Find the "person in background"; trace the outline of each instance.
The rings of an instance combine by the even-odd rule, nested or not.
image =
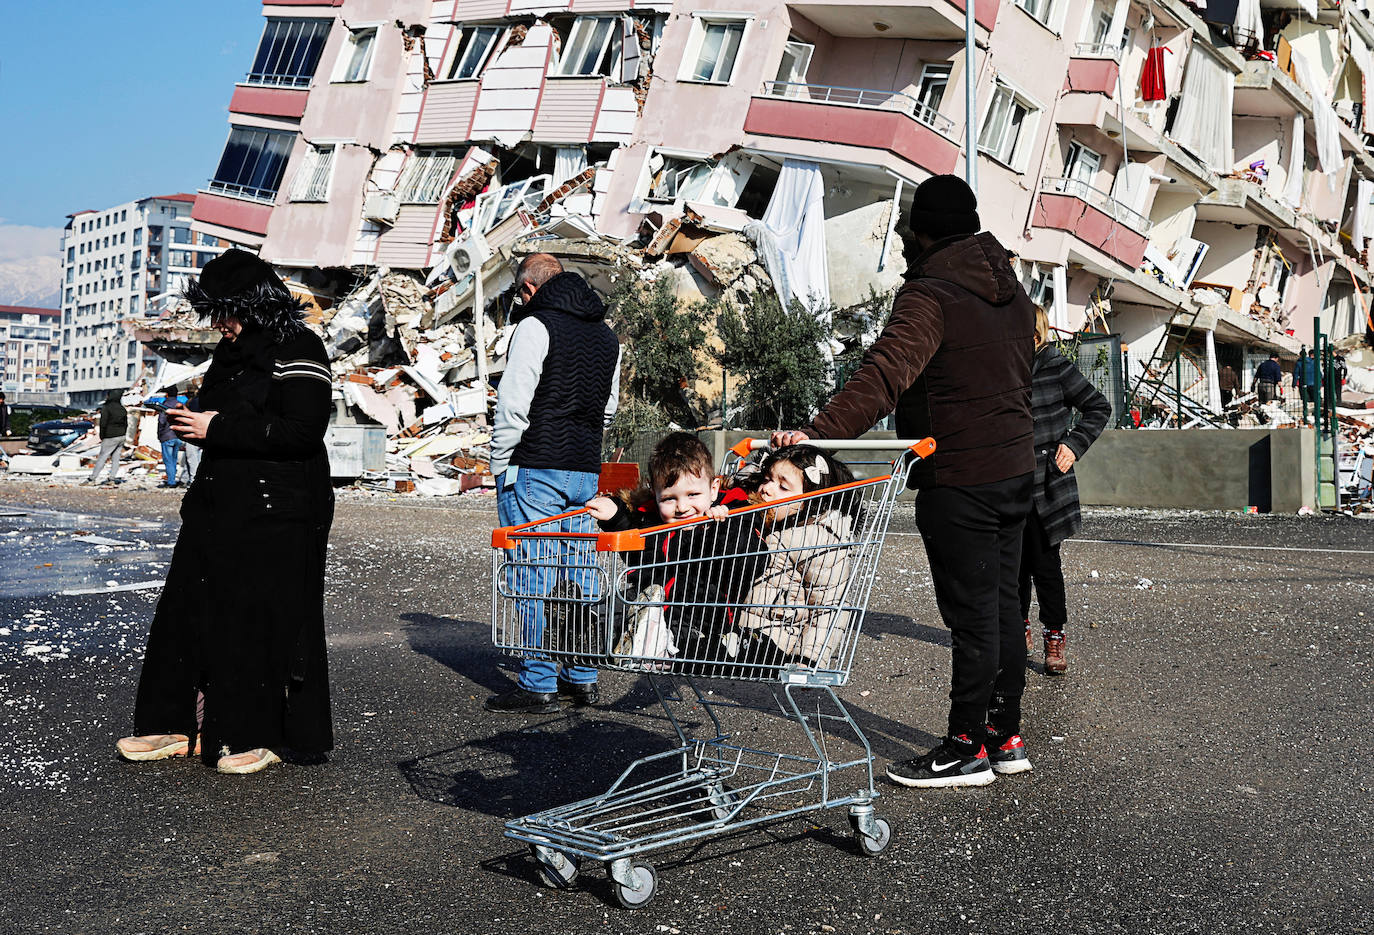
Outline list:
[[[1031,503],[1035,463],[1030,393],[1035,307],[1018,282],[1005,247],[981,226],[975,193],[956,175],[938,175],[921,182],[913,196],[909,226],[901,232],[908,269],[883,332],[866,352],[858,369],[806,427],[773,434],[774,445],[800,444],[811,438],[854,438],[895,410],[899,438],[935,438],[937,451],[914,465],[908,482],[917,489],[916,522],[927,554],[938,610],[952,637],[950,705],[945,738],[931,752],[888,766],[886,775],[901,785],[920,787],[986,785],[999,775],[1028,771],[1030,763],[1021,733],[1021,705],[1025,684],[1025,642],[1018,602],[1021,539]]]
[[[107,478],[108,483],[117,483],[119,464],[128,428],[128,416],[122,400],[125,390],[115,389],[108,392],[105,402],[98,408],[98,433],[101,442],[99,452],[91,473],[85,483],[94,485],[102,468],[108,462],[110,466]]]
[[[4,392],[0,391],[0,437],[7,437],[9,434],[9,424],[10,416],[9,409]]]
[[[1333,384],[1332,388],[1335,399],[1335,405],[1338,407],[1342,406],[1343,387],[1348,376],[1348,367],[1346,359],[1342,354],[1336,354],[1335,359]]]
[[[185,459],[187,485],[193,482],[198,473],[203,453],[202,447],[193,444],[183,446],[182,453]],[[200,387],[200,381],[198,377],[187,389],[187,399],[184,405],[188,411],[200,411],[199,397]]]
[[[1065,631],[1067,605],[1060,551],[1062,541],[1074,535],[1082,525],[1074,466],[1107,425],[1113,412],[1110,403],[1048,339],[1049,327],[1045,309],[1036,308],[1035,353],[1032,368],[1032,403],[1036,464],[1032,506],[1023,537],[1019,592],[1028,654],[1033,649],[1029,618],[1032,584],[1038,601],[1047,675],[1064,675],[1067,670]],[[1082,415],[1077,424],[1070,428],[1074,409]]]
[[[1267,359],[1258,365],[1254,374],[1255,388],[1259,403],[1263,405],[1273,401],[1279,396],[1279,387],[1282,381],[1283,375],[1279,362],[1279,356],[1277,352],[1272,352]]]
[[[157,419],[157,431],[165,473],[165,480],[159,487],[172,488],[177,486],[177,473],[179,456],[184,444],[173,430],[166,411],[159,411]],[[185,402],[183,398],[177,396],[174,387],[163,390],[163,399],[167,406]]]
[[[1309,421],[1309,405],[1314,416],[1317,406],[1317,388],[1318,364],[1312,351],[1304,349],[1300,353],[1293,370],[1293,380],[1301,401],[1303,422]]]
[[[494,416],[490,469],[496,480],[498,522],[506,527],[577,510],[597,495],[603,433],[618,405],[619,339],[605,322],[605,303],[578,273],[565,272],[557,259],[550,254],[531,254],[520,263],[515,282],[522,305],[511,314],[516,327],[509,344],[506,368],[500,380]],[[523,658],[517,685],[484,701],[485,710],[501,713],[540,714],[557,712],[561,698],[580,708],[598,702],[597,669],[583,665],[560,668],[548,657],[532,658]],[[536,645],[542,645],[545,623],[543,601],[521,601],[520,614]],[[516,586],[527,594],[540,585],[534,570],[526,568]]]
[[[1221,368],[1218,379],[1222,406],[1224,408],[1228,407],[1239,389],[1239,377],[1236,371],[1229,363]]]

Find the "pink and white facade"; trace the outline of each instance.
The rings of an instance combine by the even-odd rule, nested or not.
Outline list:
[[[265,3],[269,25],[251,75],[234,90],[226,157],[196,204],[196,226],[251,246],[282,268],[432,267],[449,242],[479,228],[498,249],[528,227],[521,213],[569,182],[584,189],[584,226],[626,241],[690,208],[718,229],[738,229],[764,216],[785,166],[818,166],[831,301],[842,306],[899,280],[893,225],[915,186],[933,173],[965,173],[967,120],[976,123],[978,188],[984,224],[1018,255],[1023,279],[1062,329],[1105,328],[1140,348],[1206,335],[1210,366],[1223,357],[1244,373],[1252,357],[1273,348],[1289,356],[1311,339],[1314,315],[1333,338],[1362,330],[1370,281],[1366,248],[1373,229],[1374,162],[1366,152],[1374,122],[1363,95],[1374,61],[1374,23],[1358,5],[1321,0],[1243,0],[1233,22],[1209,26],[1185,0],[978,0],[975,61],[964,60],[962,3],[945,0],[870,5],[844,0],[410,0]],[[1143,100],[1142,74],[1152,50],[1162,64],[1163,100]],[[976,83],[978,111],[965,114],[965,87]]]

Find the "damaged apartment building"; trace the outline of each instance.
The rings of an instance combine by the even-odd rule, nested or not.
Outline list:
[[[1197,405],[1218,410],[1217,367],[1230,363],[1248,382],[1256,361],[1274,350],[1289,362],[1313,337],[1313,317],[1333,339],[1365,329],[1374,163],[1366,149],[1374,118],[1364,104],[1374,31],[1363,1],[1289,0],[978,0],[973,61],[965,57],[963,3],[954,0],[863,5],[842,0],[649,0],[339,0],[263,4],[266,28],[247,77],[233,89],[225,154],[193,208],[196,230],[262,253],[315,305],[347,401],[400,434],[425,432],[426,412],[482,421],[486,378],[499,373],[508,332],[499,297],[510,287],[513,258],[548,250],[605,290],[622,275],[671,276],[681,296],[745,298],[760,287],[817,308],[842,309],[899,285],[904,266],[895,226],[916,185],[934,173],[966,173],[965,132],[972,118],[983,223],[1015,252],[1022,280],[1060,329],[1118,335],[1137,377],[1176,357]],[[977,109],[966,114],[966,82],[975,81]]]

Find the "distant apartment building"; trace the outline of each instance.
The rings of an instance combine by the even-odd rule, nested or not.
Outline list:
[[[191,218],[194,194],[174,194],[139,199],[102,211],[85,210],[70,215],[63,235],[60,390],[69,394],[72,405],[83,406],[99,402],[110,389],[127,387],[138,377],[145,354],[123,322],[158,316],[168,298],[174,297],[206,263],[225,248],[217,238],[191,232]]]
[[[1227,362],[1246,376],[1272,350],[1291,360],[1319,326],[1334,339],[1364,330],[1370,291],[1368,244],[1374,233],[1374,115],[1363,98],[1374,70],[1374,23],[1360,2],[1243,0],[1194,6],[1182,0],[978,0],[974,59],[965,59],[963,0],[919,0],[872,6],[841,0],[601,0],[528,3],[524,0],[339,0],[263,7],[268,22],[252,67],[230,100],[230,135],[215,175],[195,204],[196,229],[251,246],[288,272],[338,267],[430,269],[450,242],[481,232],[496,249],[532,231],[534,209],[581,188],[557,228],[533,232],[550,243],[577,226],[633,245],[685,215],[718,230],[781,234],[805,228],[826,268],[805,270],[801,285],[841,308],[900,281],[902,265],[892,231],[915,186],[932,174],[975,171],[984,224],[1015,253],[1022,282],[1059,328],[1115,334],[1134,350],[1142,374],[1154,358],[1187,358],[1201,387]],[[967,82],[976,83],[976,112],[965,110]],[[962,145],[972,120],[975,153]]]
[[[11,404],[20,401],[20,394],[48,394],[56,390],[55,364],[59,354],[61,310],[56,309],[0,305],[0,385]]]

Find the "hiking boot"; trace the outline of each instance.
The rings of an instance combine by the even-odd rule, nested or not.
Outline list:
[[[517,687],[489,698],[484,703],[485,710],[501,713],[528,714],[550,714],[559,712],[558,694],[554,693],[539,693],[530,691],[521,687]]]
[[[566,681],[560,678],[557,684],[557,697],[560,702],[568,702],[574,707],[583,707],[595,705],[599,700],[599,688],[597,682],[583,683],[574,683]]]
[[[1027,656],[1029,657],[1033,652],[1034,648],[1030,622],[1027,618],[1024,623],[1025,629],[1025,640]]]
[[[1047,675],[1064,675],[1067,670],[1066,641],[1063,631],[1045,629],[1043,636],[1044,640],[1045,670]]]
[[[1032,768],[1023,739],[1019,734],[1001,734],[989,723],[985,743],[985,747],[991,768],[995,773],[1003,775],[1030,771]]]
[[[945,787],[986,785],[996,780],[985,747],[968,739],[966,734],[955,738],[947,738],[936,748],[923,756],[891,764],[886,770],[887,776],[895,782],[908,787]]]

